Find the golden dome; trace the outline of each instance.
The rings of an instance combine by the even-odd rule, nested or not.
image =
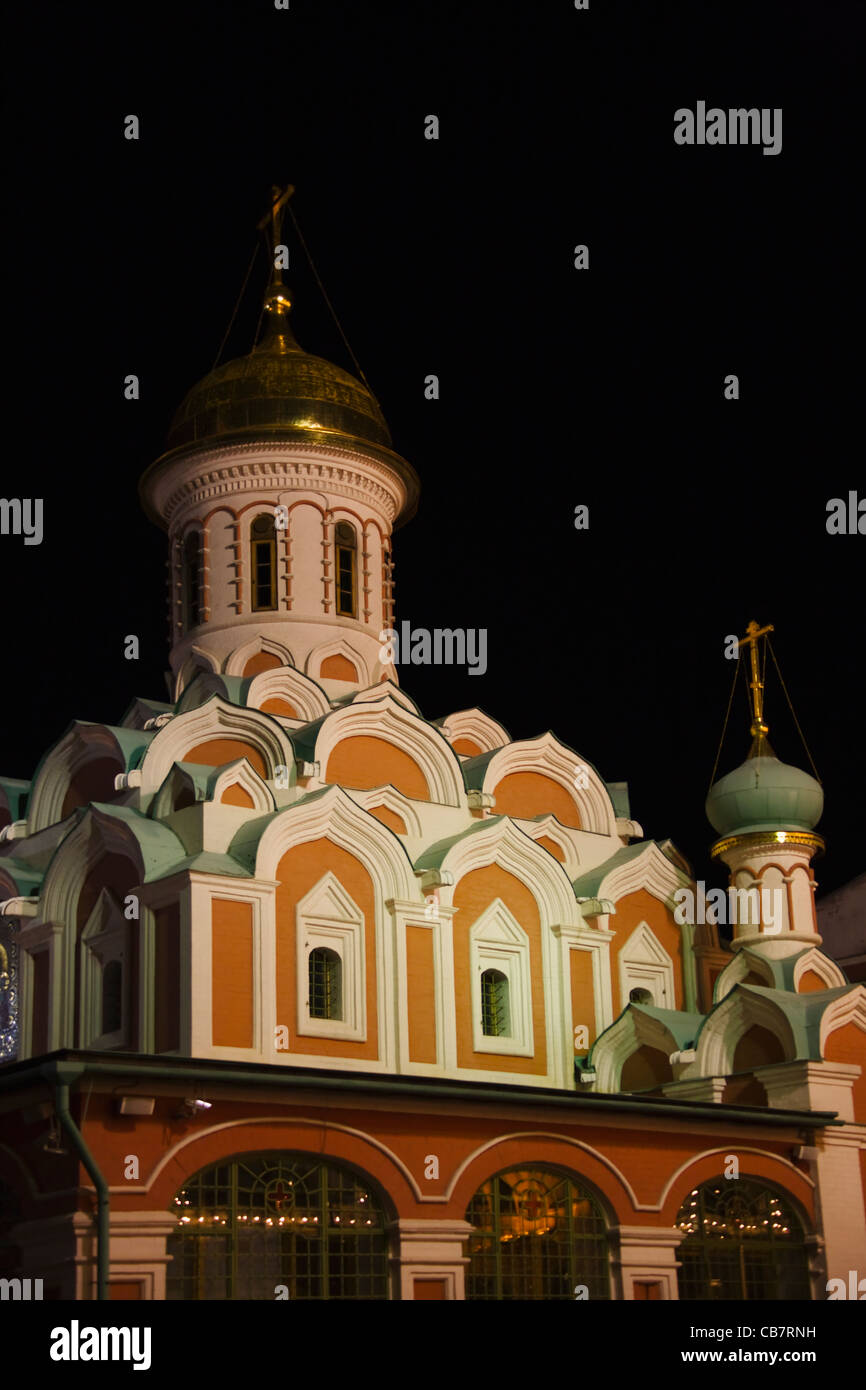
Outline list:
[[[266,337],[247,355],[217,367],[190,390],[173,418],[165,449],[265,436],[325,442],[330,435],[333,443],[351,446],[352,441],[388,448],[392,441],[379,405],[367,387],[346,371],[321,358],[304,352],[296,342],[287,321],[288,298],[285,291],[266,300]]]
[[[359,450],[384,464],[402,481],[405,501],[393,524],[395,530],[414,515],[421,486],[412,466],[392,449],[390,434],[380,408],[371,391],[350,373],[323,359],[304,352],[296,342],[287,319],[291,305],[287,289],[275,275],[265,300],[265,333],[260,343],[247,355],[217,367],[190,390],[173,418],[164,452],[144,473],[139,488],[146,512],[160,525],[165,524],[151,497],[155,477],[176,459],[199,449],[263,440],[287,440],[328,447]]]

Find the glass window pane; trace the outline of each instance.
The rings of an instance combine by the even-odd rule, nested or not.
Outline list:
[[[252,1154],[196,1174],[176,1196],[171,1206],[179,1225],[168,1241],[167,1299],[273,1299],[276,1285],[287,1285],[290,1299],[385,1299],[388,1295],[388,1251],[383,1207],[364,1179],[347,1169],[321,1163],[311,1156],[288,1153]]]

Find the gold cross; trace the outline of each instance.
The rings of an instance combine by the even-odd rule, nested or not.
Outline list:
[[[749,645],[752,677],[750,685],[752,691],[753,721],[751,730],[753,737],[761,742],[766,739],[768,728],[763,719],[763,683],[760,679],[758,663],[757,648],[758,639],[774,630],[773,624],[760,628],[753,619],[747,626],[747,636],[739,640],[739,646]]]
[[[290,183],[285,189],[280,189],[278,185],[273,185],[271,190],[272,200],[270,209],[257,225],[259,230],[264,230],[271,223],[272,244],[271,249],[274,253],[276,248],[282,241],[282,228],[285,206],[296,190]]]

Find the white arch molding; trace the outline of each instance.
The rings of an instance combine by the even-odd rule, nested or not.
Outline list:
[[[269,881],[276,881],[279,862],[289,850],[313,840],[328,839],[364,864],[370,874],[376,893],[383,905],[387,899],[414,900],[423,909],[424,901],[410,862],[397,837],[384,825],[358,805],[338,786],[331,787],[279,812],[269,823],[260,838],[257,851],[255,877]]]
[[[289,702],[298,712],[298,718],[305,722],[312,722],[328,713],[331,707],[325,693],[317,683],[292,666],[262,672],[252,678],[246,697],[247,707],[260,709],[267,700],[282,698]]]
[[[215,694],[202,706],[176,716],[156,734],[141,765],[141,797],[147,797],[158,791],[173,763],[185,761],[185,754],[200,743],[220,738],[235,739],[249,743],[259,752],[268,771],[268,779],[272,779],[278,766],[287,767],[289,785],[294,786],[296,779],[293,746],[288,735],[274,718],[259,711],[232,705]]]
[[[451,714],[438,725],[444,737],[453,745],[455,741],[465,738],[474,742],[479,747],[479,754],[493,751],[512,742],[505,728],[479,708],[474,707]]]
[[[367,661],[357,649],[344,637],[339,637],[314,647],[307,656],[305,664],[305,672],[311,679],[326,680],[342,679],[321,675],[321,666],[326,659],[333,655],[343,656],[354,665],[357,675],[357,680],[346,682],[352,686],[363,689],[372,684],[372,678]]]
[[[345,789],[348,795],[365,810],[371,814],[381,807],[390,811],[401,818],[406,826],[406,834],[420,839],[423,833],[421,818],[413,802],[389,783],[381,787],[360,791],[349,788]],[[396,835],[402,832],[392,831]]]
[[[654,1007],[676,1009],[674,961],[663,947],[647,923],[642,920],[619,949],[618,962],[621,1006],[625,1007],[630,999],[631,990],[635,988],[647,989],[650,993]]]
[[[732,1146],[727,1145],[704,1150],[689,1157],[680,1166],[667,1180],[657,1205],[652,1209],[661,1210],[667,1202],[669,1195],[677,1182],[688,1170],[707,1158],[713,1157],[717,1154],[725,1158],[730,1154]],[[737,1155],[749,1154],[767,1159],[789,1170],[814,1190],[816,1186],[815,1180],[799,1168],[791,1161],[774,1152],[761,1149],[755,1146],[733,1145]],[[786,1195],[790,1196],[799,1204],[804,1220],[804,1224],[808,1224],[808,1218],[797,1198],[785,1188]],[[761,1175],[751,1175],[757,1180],[773,1183],[774,1179],[766,1179]],[[711,1178],[701,1180],[702,1182],[713,1181]]]
[[[622,1071],[628,1060],[644,1046],[660,1050],[668,1056],[677,1049],[677,1042],[666,1023],[641,1009],[627,1007],[617,1020],[598,1037],[590,1052],[591,1061],[596,1070],[597,1078],[592,1089],[605,1094],[620,1092]]]
[[[733,1072],[733,1061],[738,1043],[752,1026],[762,1027],[774,1035],[784,1050],[786,1062],[796,1060],[796,1046],[791,1026],[782,1008],[770,995],[769,991],[739,983],[708,1015],[698,1036],[695,1061],[684,1074],[687,1078],[699,1076],[725,1076]]]
[[[270,1116],[254,1116],[205,1126],[185,1136],[164,1152],[145,1183],[135,1184],[109,1185],[109,1192],[113,1194],[125,1193],[148,1194],[168,1164],[173,1163],[186,1148],[214,1134],[233,1129],[242,1129],[255,1126],[276,1125],[286,1128],[303,1125],[326,1132],[333,1131],[361,1140],[387,1158],[405,1179],[417,1201],[444,1203],[449,1200],[446,1195],[431,1196],[423,1193],[410,1169],[385,1143],[365,1131],[318,1117],[296,1116],[287,1117],[284,1113]],[[327,1162],[329,1157],[335,1162],[353,1166],[353,1161],[338,1155],[328,1155],[318,1149],[312,1156]],[[186,1179],[213,1164],[208,1162],[193,1169]],[[236,1156],[261,1152],[261,1149],[240,1150]],[[286,1151],[306,1153],[305,1149],[296,1150],[290,1143]],[[379,1180],[369,1173],[372,1182],[379,1186]],[[231,1161],[227,1159],[215,1159],[213,1163]],[[393,1196],[389,1191],[388,1198],[395,1205]]]
[[[326,777],[329,759],[338,744],[353,737],[364,736],[378,738],[391,743],[415,761],[424,776],[431,801],[450,806],[467,808],[463,778],[458,759],[442,736],[386,688],[380,698],[373,701],[355,701],[337,710],[324,720],[318,732],[315,748],[315,758],[320,764],[322,778]]]
[[[498,750],[487,765],[481,790],[495,796],[496,787],[506,777],[517,772],[531,772],[545,776],[565,790],[575,804],[582,830],[616,837],[616,816],[607,789],[595,770],[573,751],[548,732],[536,739],[510,743]]]
[[[516,1141],[551,1140],[565,1144],[592,1157],[611,1173],[621,1185],[636,1210],[657,1210],[657,1208],[640,1203],[629,1181],[611,1159],[584,1141],[556,1132],[534,1130],[513,1132],[497,1136],[477,1146],[458,1166],[449,1183],[444,1200],[450,1201],[462,1176],[473,1163],[484,1154],[501,1145]],[[574,1177],[587,1183],[597,1192],[609,1218],[613,1223],[620,1219],[610,1203],[610,1199],[600,1192],[594,1180],[585,1178],[575,1169]],[[523,1166],[537,1161],[541,1165],[557,1162],[548,1158],[535,1160],[529,1158],[520,1161]],[[488,1180],[508,1165],[502,1164],[492,1170],[482,1182]]]
[[[277,657],[283,667],[295,669],[294,659],[289,649],[284,645],[263,634],[257,634],[234,649],[225,660],[224,667],[225,674],[231,676],[243,676],[245,666],[249,660],[260,653],[269,654]]]
[[[29,835],[61,822],[63,803],[75,775],[93,762],[106,758],[114,759],[122,772],[128,769],[127,757],[110,726],[75,721],[61,738],[48,750],[37,771],[30,797],[27,820]],[[149,732],[134,730],[135,734],[141,739],[142,748],[147,749],[155,736]]]
[[[855,1022],[866,1035],[866,989],[861,985],[852,985],[844,995],[840,995],[830,1003],[823,1013],[821,1020],[819,1044],[822,1058],[825,1054],[827,1041],[833,1032],[851,1022]],[[866,1050],[866,1037],[864,1037],[864,1050]]]

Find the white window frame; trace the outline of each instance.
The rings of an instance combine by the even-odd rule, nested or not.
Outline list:
[[[631,990],[635,988],[647,989],[652,997],[652,1007],[676,1009],[675,978],[674,963],[646,922],[641,922],[621,948],[619,956],[620,997],[623,1010],[629,1003]]]
[[[475,1052],[517,1056],[534,1056],[530,962],[530,945],[528,936],[502,901],[498,899],[483,912],[470,931],[471,1004],[473,1021],[473,1048]],[[481,975],[490,968],[500,971],[508,981],[510,1035],[494,1036],[483,1033]]]
[[[366,1042],[365,935],[363,913],[334,875],[329,871],[296,906],[297,973],[297,1031],[298,1035]],[[312,951],[321,946],[334,951],[340,958],[342,975],[341,986],[343,1016],[341,1020],[313,1018],[310,1014],[309,987],[309,958]]]
[[[130,924],[107,891],[103,888],[81,935],[81,1017],[84,1033],[83,1047],[105,1050],[130,1046],[130,992],[133,983],[130,974],[131,952],[131,935]],[[122,1013],[120,1029],[107,1033],[101,1033],[103,993],[103,976],[106,966],[113,960],[121,961],[122,979]]]

